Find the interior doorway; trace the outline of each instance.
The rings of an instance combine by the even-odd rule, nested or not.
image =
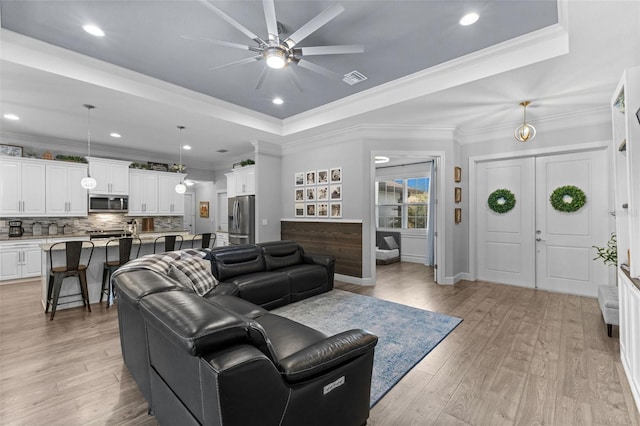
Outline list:
[[[195,220],[195,207],[194,194],[188,192],[184,194],[184,218],[183,225],[184,229],[188,230],[190,234],[194,234],[197,232]]]
[[[478,279],[488,281],[594,297],[597,293],[597,286],[608,282],[608,270],[602,262],[593,261],[593,245],[601,245],[609,239],[608,189],[609,175],[606,149],[564,154],[533,156],[524,158],[488,161],[476,164],[476,204],[477,232],[475,249]],[[567,186],[578,188],[586,194],[586,203],[580,208],[572,212],[558,210],[551,205],[550,196],[555,190]],[[516,202],[513,208],[505,212],[494,212],[488,205],[489,195],[499,189],[507,189],[513,196]],[[571,205],[574,199],[564,197],[564,203]]]

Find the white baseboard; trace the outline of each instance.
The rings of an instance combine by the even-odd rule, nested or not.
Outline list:
[[[375,285],[375,281],[371,278],[362,278],[349,276],[335,273],[334,275],[334,279],[343,282],[351,284],[359,285],[364,286],[371,286]]]
[[[401,261],[404,262],[415,263],[419,263],[424,264],[426,260],[427,259],[423,256],[401,254]]]

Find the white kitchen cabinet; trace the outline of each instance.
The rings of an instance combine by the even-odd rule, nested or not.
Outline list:
[[[45,160],[28,159],[7,157],[0,157],[0,164],[0,206],[0,216],[25,217],[42,216],[46,215],[45,188]]]
[[[135,170],[129,171],[129,198],[128,211],[129,215],[150,215],[157,214],[158,210],[158,173],[153,171]]]
[[[158,179],[158,213],[161,215],[171,216],[172,215],[184,215],[184,194],[178,194],[175,190],[176,185],[183,181],[183,180],[186,175],[182,174],[160,172]]]
[[[41,257],[42,251],[39,245],[45,240],[25,240],[18,242],[6,242],[0,243],[0,280],[9,280],[41,276],[42,273],[41,266]]]
[[[227,178],[227,197],[229,198],[246,195],[255,195],[255,166],[245,166],[233,170],[233,172],[225,175]]]
[[[236,181],[237,181],[235,173],[227,173],[229,174],[225,174],[227,183],[227,198],[231,198],[236,197],[237,193],[236,188]]]
[[[89,167],[91,176],[96,180],[96,187],[90,190],[90,194],[111,195],[128,195],[129,187],[129,166],[132,162],[91,157],[89,160]]]
[[[78,164],[48,163],[46,166],[46,212],[48,216],[54,216],[58,217],[69,216],[87,216],[87,190],[83,188],[80,184],[81,179],[87,175],[87,166]]]

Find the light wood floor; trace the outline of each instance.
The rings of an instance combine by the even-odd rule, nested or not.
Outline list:
[[[338,283],[339,288],[463,318],[463,322],[407,375],[372,409],[369,425],[535,425],[640,425],[640,416],[636,410],[619,360],[617,328],[612,339],[608,338],[596,301],[592,299],[483,283],[461,282],[454,286],[438,286],[432,282],[432,271],[419,264],[399,263],[378,267],[378,284],[374,287],[362,287]],[[39,301],[39,282],[0,286],[0,425],[102,425],[156,425],[155,419],[146,414],[146,403],[122,363],[119,341],[116,310],[94,304],[90,314],[80,308],[58,311],[52,323],[44,314]]]

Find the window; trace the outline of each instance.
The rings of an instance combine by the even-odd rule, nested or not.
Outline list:
[[[414,178],[381,180],[377,182],[376,206],[377,228],[402,229],[426,229],[428,221],[429,183],[429,178],[425,177],[418,177]]]

